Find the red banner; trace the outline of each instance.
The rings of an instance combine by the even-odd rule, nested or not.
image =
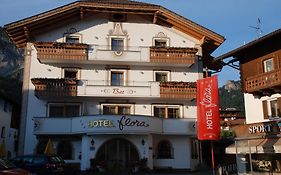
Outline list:
[[[219,106],[218,85],[218,78],[217,76],[213,76],[207,78],[201,79],[197,81],[197,129],[198,139],[201,140],[219,140],[220,138],[220,127]]]

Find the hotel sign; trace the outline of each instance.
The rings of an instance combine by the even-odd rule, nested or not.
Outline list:
[[[117,120],[119,130],[121,131],[126,127],[149,127],[150,125],[145,121],[137,119],[133,119],[129,117],[125,116],[123,116],[119,119],[121,120]],[[115,127],[114,122],[113,120],[101,119],[97,120],[89,121],[88,127],[91,128],[108,127]]]

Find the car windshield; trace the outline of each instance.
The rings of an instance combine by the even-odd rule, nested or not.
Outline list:
[[[0,159],[0,170],[4,170],[11,169],[15,168],[15,165],[10,162],[9,161],[4,159]]]

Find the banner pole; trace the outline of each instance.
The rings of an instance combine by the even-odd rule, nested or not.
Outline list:
[[[212,174],[215,175],[215,166],[214,155],[214,151],[213,140],[211,140],[211,148],[212,162]]]

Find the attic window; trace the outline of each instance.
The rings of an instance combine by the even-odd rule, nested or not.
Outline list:
[[[115,14],[111,14],[111,21],[116,22],[125,22],[126,20],[126,15],[121,13],[113,13]]]
[[[77,43],[82,43],[82,35],[80,34],[65,34],[64,37],[64,42],[69,43],[74,43],[72,44]]]

